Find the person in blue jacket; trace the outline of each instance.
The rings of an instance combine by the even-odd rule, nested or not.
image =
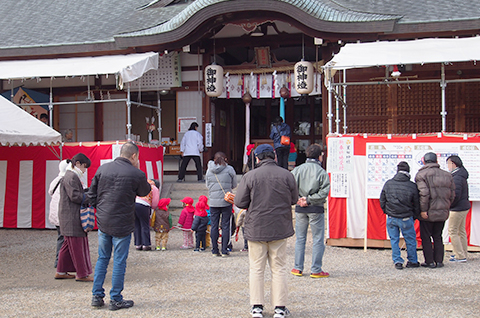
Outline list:
[[[283,122],[283,117],[277,116],[274,120],[271,126],[271,130],[270,137],[273,141],[275,151],[277,159],[277,164],[282,167],[288,170],[288,159],[290,151],[290,143],[287,145],[281,145],[281,137],[286,136],[291,137],[291,131],[290,126]]]

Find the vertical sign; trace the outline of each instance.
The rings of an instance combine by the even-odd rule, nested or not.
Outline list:
[[[210,123],[206,123],[205,126],[205,146],[208,147],[212,147],[212,124]]]

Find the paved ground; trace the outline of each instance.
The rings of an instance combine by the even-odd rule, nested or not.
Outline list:
[[[136,301],[133,308],[112,312],[106,308],[94,309],[90,308],[91,292],[91,283],[55,280],[53,264],[56,232],[51,230],[12,230],[0,229],[0,317],[249,317],[248,258],[246,253],[237,251],[242,247],[240,242],[235,242],[235,250],[229,258],[212,257],[210,252],[195,253],[190,250],[180,250],[182,236],[180,232],[172,232],[168,251],[139,252],[132,248],[128,261],[124,297]],[[479,316],[480,278],[480,253],[470,253],[468,262],[464,264],[449,264],[448,259],[443,269],[413,269],[395,270],[391,261],[390,250],[369,249],[366,253],[361,249],[333,247],[327,247],[324,259],[324,270],[330,272],[330,278],[314,279],[289,275],[288,279],[289,287],[291,317],[452,317]],[[92,261],[96,262],[97,232],[89,234]],[[289,269],[293,266],[294,242],[292,237],[288,247]],[[311,251],[308,247],[305,273],[309,273]],[[273,317],[273,309],[267,303],[265,317]],[[265,286],[269,294],[269,281]],[[107,292],[110,287],[107,282]]]

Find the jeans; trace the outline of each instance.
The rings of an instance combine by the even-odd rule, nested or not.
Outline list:
[[[416,247],[417,243],[413,217],[407,218],[397,218],[388,216],[387,221],[387,230],[390,240],[392,251],[392,257],[394,264],[400,263],[402,264],[405,262],[401,256],[401,251],[399,246],[400,236],[400,230],[404,238],[407,249],[407,258],[409,262],[414,263],[418,263]]]
[[[134,242],[135,246],[151,246],[150,229],[150,213],[151,207],[136,202],[135,207],[135,223],[134,238]]]
[[[294,268],[303,272],[304,266],[305,246],[307,237],[307,233],[309,224],[311,229],[313,242],[312,253],[312,258],[311,273],[318,273],[322,272],[322,261],[325,249],[324,238],[325,229],[324,222],[324,213],[299,213],[295,212],[295,232],[296,236],[295,251],[295,263]]]
[[[124,287],[124,279],[126,268],[126,261],[128,257],[131,234],[124,237],[115,237],[102,232],[98,229],[98,254],[99,254],[95,268],[94,279],[92,293],[95,296],[105,297],[105,291],[103,287],[108,266],[111,256],[113,247],[113,259],[112,282],[112,287],[110,291],[110,299],[116,301],[122,301],[123,297],[121,293]]]
[[[288,159],[290,151],[290,147],[284,147],[282,146],[275,149],[275,150],[277,158],[277,165],[283,167],[283,168],[288,169]]]
[[[212,252],[214,255],[219,253],[218,243],[220,215],[222,219],[221,225],[222,231],[222,241],[221,254],[228,254],[228,250],[227,250],[230,239],[230,222],[232,215],[232,207],[233,206],[229,205],[225,207],[210,207],[211,230]]]

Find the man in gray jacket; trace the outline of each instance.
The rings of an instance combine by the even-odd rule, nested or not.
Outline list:
[[[272,284],[271,291],[273,304],[275,308],[274,318],[281,318],[288,314],[286,307],[287,299],[287,281],[286,256],[287,238],[294,235],[291,206],[298,201],[298,191],[293,175],[287,170],[277,166],[273,147],[267,144],[263,144],[256,147],[255,154],[258,167],[244,175],[237,189],[235,200],[235,205],[240,208],[247,209],[244,222],[244,233],[247,240],[249,249],[250,277],[250,302],[252,306],[251,313],[253,318],[263,318],[264,292],[264,274],[266,262],[268,260],[272,275]]]
[[[295,255],[295,263],[291,273],[296,276],[303,276],[305,250],[305,246],[309,223],[311,229],[313,241],[311,272],[310,277],[315,278],[324,278],[330,275],[322,270],[322,261],[325,248],[324,238],[325,228],[324,204],[329,192],[330,184],[328,175],[321,165],[322,151],[322,146],[317,144],[312,144],[306,148],[306,154],[307,158],[305,163],[295,168],[292,172],[295,178],[297,184],[300,197],[295,208],[295,230],[296,234]]]
[[[452,175],[449,172],[442,170],[437,162],[437,154],[430,152],[425,154],[422,160],[424,165],[417,173],[415,179],[420,195],[420,234],[422,242],[422,246],[425,262],[420,265],[423,267],[436,268],[443,267],[444,249],[442,234],[445,222],[448,219],[450,207],[455,197],[455,186]],[[433,240],[433,249],[432,246],[432,238]]]

